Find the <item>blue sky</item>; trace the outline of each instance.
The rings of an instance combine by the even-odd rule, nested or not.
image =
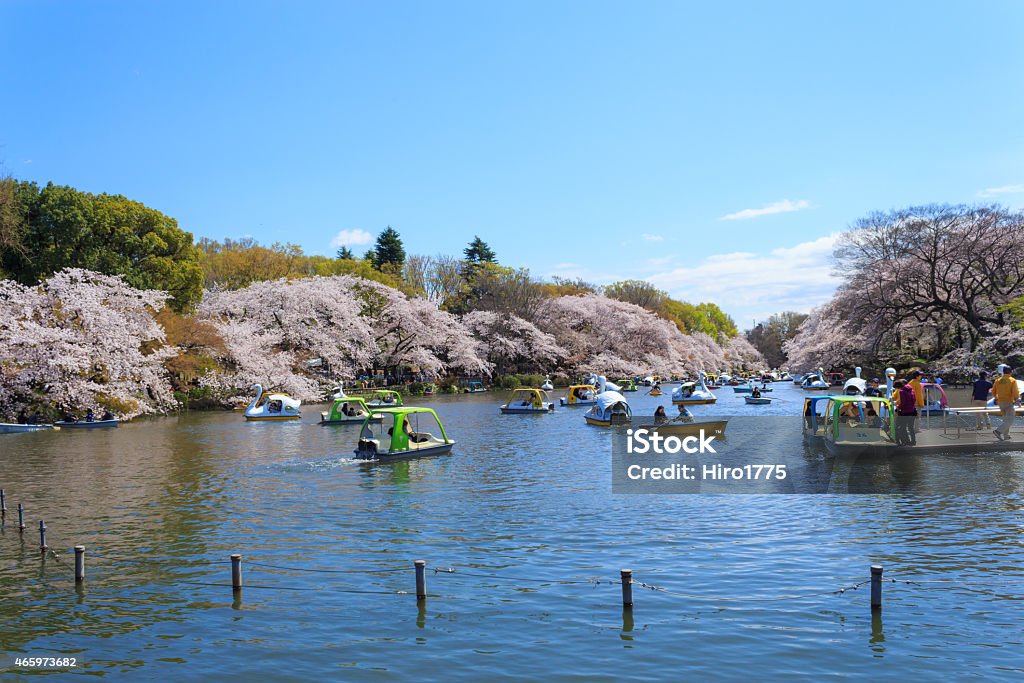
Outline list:
[[[403,2],[263,3],[22,2],[0,1],[0,99],[0,162],[16,177],[129,196],[173,216],[195,235],[295,242],[310,252],[333,253],[338,234],[358,241],[390,224],[400,232],[410,253],[458,253],[476,233],[491,244],[504,264],[528,266],[537,276],[581,276],[600,283],[627,277],[649,278],[681,299],[717,301],[743,325],[777,310],[806,308],[825,299],[835,284],[828,269],[829,237],[868,212],[931,202],[999,202],[1016,209],[1024,205],[1024,2],[969,3]]]

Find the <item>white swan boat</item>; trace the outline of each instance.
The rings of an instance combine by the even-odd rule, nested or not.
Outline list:
[[[554,387],[550,377],[546,375],[544,382],[540,387],[541,390],[548,391],[553,391]]]
[[[846,380],[843,386],[843,394],[848,395],[866,395],[867,384],[865,380],[861,378],[862,367],[855,367],[855,377]]]
[[[261,384],[255,384],[252,388],[257,392],[256,396],[244,411],[245,420],[252,421],[275,420],[275,421],[299,419],[301,415],[300,409],[301,401],[284,394],[276,393],[264,394]]]
[[[717,398],[707,387],[705,380],[705,376],[702,371],[699,376],[699,382],[686,382],[673,389],[671,396],[673,405],[683,405],[712,404],[716,402]]]
[[[805,390],[827,390],[831,388],[831,384],[825,377],[823,369],[819,369],[817,373],[812,373],[805,377],[801,384],[801,388]]]

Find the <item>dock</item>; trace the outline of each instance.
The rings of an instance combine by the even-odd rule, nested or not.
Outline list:
[[[900,447],[898,452],[923,454],[945,452],[970,452],[974,453],[991,452],[1024,451],[1024,406],[1016,409],[1017,418],[1010,432],[1012,438],[1002,441],[997,439],[992,430],[1001,423],[998,410],[991,408],[949,408],[940,416],[932,415],[918,417],[917,425],[920,430],[917,434],[917,445]],[[988,413],[993,426],[979,430],[973,429],[978,413]]]

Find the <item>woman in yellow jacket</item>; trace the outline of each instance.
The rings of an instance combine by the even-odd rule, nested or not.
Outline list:
[[[1015,418],[1015,402],[1021,397],[1017,382],[1012,375],[1012,368],[1007,365],[1003,365],[1003,375],[994,382],[992,392],[1001,414],[1002,424],[993,432],[998,440],[1010,440],[1010,430]]]

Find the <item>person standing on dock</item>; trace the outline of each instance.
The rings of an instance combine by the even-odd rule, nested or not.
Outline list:
[[[1002,424],[992,432],[1000,441],[1010,439],[1010,430],[1015,419],[1015,403],[1020,397],[1017,381],[1013,376],[1011,367],[1005,364],[1002,376],[997,379],[993,385],[992,391],[1001,414]]]
[[[993,386],[992,382],[988,380],[988,371],[981,371],[977,380],[973,383],[972,402],[972,407],[980,407],[981,411],[976,414],[976,430],[980,431],[984,428],[991,428],[991,424],[989,416],[985,409],[987,408],[989,393]]]
[[[909,382],[905,380],[898,380],[894,385],[894,395],[896,402],[896,421],[897,429],[896,434],[897,444],[901,446],[916,446],[916,438],[915,425],[917,413],[917,403],[915,393]]]

